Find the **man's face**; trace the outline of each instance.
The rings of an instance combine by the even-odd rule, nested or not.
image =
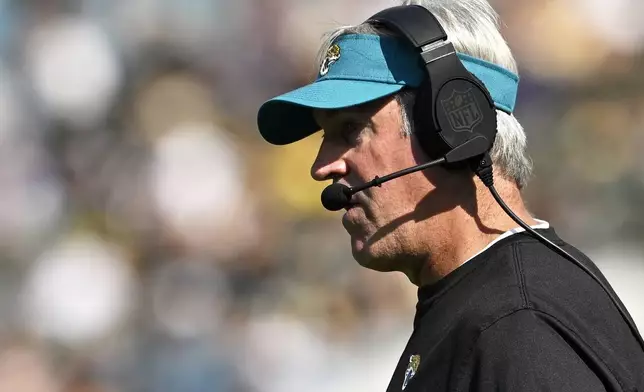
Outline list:
[[[381,176],[425,162],[429,159],[420,149],[415,138],[405,136],[402,131],[401,107],[394,98],[385,99],[351,108],[338,110],[319,110],[314,113],[315,118],[325,133],[320,149],[311,169],[312,177],[319,181],[332,180],[351,186],[357,186],[373,179],[376,175]],[[342,219],[342,224],[350,235],[353,256],[363,266],[380,271],[401,270],[402,265],[394,265],[392,261],[401,255],[414,254],[414,239],[417,234],[419,217],[416,208],[433,188],[428,175],[418,172],[388,182],[379,187],[373,187],[352,196],[353,205],[347,209]]]

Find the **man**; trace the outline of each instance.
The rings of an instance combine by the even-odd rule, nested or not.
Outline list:
[[[353,256],[364,267],[380,271],[401,271],[419,288],[414,330],[393,374],[388,391],[644,391],[644,352],[637,339],[637,331],[628,326],[628,313],[621,314],[611,289],[591,260],[559,238],[547,222],[533,218],[522,201],[521,190],[526,184],[532,168],[525,154],[526,136],[513,114],[518,79],[515,60],[499,32],[496,13],[485,0],[430,0],[403,2],[421,5],[433,13],[454,45],[461,61],[488,88],[496,109],[498,133],[491,151],[497,192],[515,214],[537,232],[583,261],[580,267],[526,233],[499,206],[484,183],[467,168],[432,167],[353,194],[341,222],[350,236]],[[258,112],[259,131],[268,142],[278,145],[294,142],[322,129],[325,134],[311,171],[317,181],[329,180],[355,188],[372,178],[431,161],[427,146],[421,144],[415,116],[414,99],[426,75],[418,60],[419,55],[395,33],[376,24],[366,23],[332,32],[320,50],[319,75],[314,83],[266,102]],[[476,108],[468,113],[471,122],[478,116]],[[583,266],[600,278],[594,280]]]

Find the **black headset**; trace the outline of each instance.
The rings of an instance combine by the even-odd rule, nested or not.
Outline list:
[[[370,17],[367,22],[373,25],[381,25],[406,38],[420,53],[420,58],[428,76],[417,90],[413,112],[416,135],[424,151],[433,159],[445,156],[449,151],[471,139],[484,137],[488,152],[492,147],[497,133],[497,119],[495,106],[492,97],[483,83],[467,70],[456,54],[453,44],[448,41],[446,32],[432,13],[422,6],[412,5],[388,8]]]
[[[371,17],[366,22],[376,26],[383,26],[405,38],[419,51],[420,57],[427,72],[427,78],[416,91],[416,98],[413,110],[415,133],[423,150],[435,161],[412,169],[413,171],[441,162],[447,167],[461,167],[465,160],[459,158],[467,157],[468,164],[490,190],[495,199],[508,215],[535,238],[575,264],[592,277],[604,290],[628,325],[643,350],[644,343],[630,315],[613,293],[590,269],[564,250],[535,231],[518,217],[503,201],[494,188],[491,161],[489,154],[495,140],[497,131],[496,108],[489,92],[482,82],[467,70],[456,54],[454,47],[447,39],[447,34],[434,15],[424,7],[415,5],[389,7]],[[396,174],[381,178],[376,177],[368,186],[376,185],[412,171],[404,170]]]

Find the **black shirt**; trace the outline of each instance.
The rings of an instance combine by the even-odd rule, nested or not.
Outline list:
[[[576,391],[644,391],[644,352],[608,295],[588,274],[526,233],[518,233],[501,240],[457,269],[435,284],[420,288],[413,332],[392,377],[387,392],[402,391],[408,392],[431,391]],[[538,231],[581,261],[608,285],[604,277],[590,259],[557,237],[552,228]]]

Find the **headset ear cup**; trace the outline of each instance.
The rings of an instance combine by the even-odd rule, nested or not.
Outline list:
[[[443,156],[448,152],[450,148],[440,136],[440,131],[434,121],[435,106],[435,102],[433,102],[432,91],[429,78],[427,79],[417,88],[413,110],[414,122],[414,131],[422,149],[432,160],[437,159]]]
[[[496,135],[498,131],[498,127],[496,111],[496,107],[494,104],[494,99],[492,99],[492,96],[482,80],[472,73],[468,75],[475,81],[479,84],[478,88],[483,94],[487,100],[487,106],[481,105],[484,112],[490,111],[490,113],[487,117],[489,121],[487,126],[482,129],[482,132],[478,132],[486,137],[490,142],[490,151],[496,139]]]
[[[478,83],[478,79],[456,78],[447,81],[438,88],[435,94],[431,87],[431,80],[427,80],[418,88],[416,100],[414,106],[414,119],[415,133],[422,148],[431,159],[437,159],[442,157],[457,146],[476,136],[484,136],[489,142],[490,150],[496,135],[496,110],[488,92],[482,83]],[[468,166],[465,161],[460,164],[450,164],[449,168],[455,169]]]

